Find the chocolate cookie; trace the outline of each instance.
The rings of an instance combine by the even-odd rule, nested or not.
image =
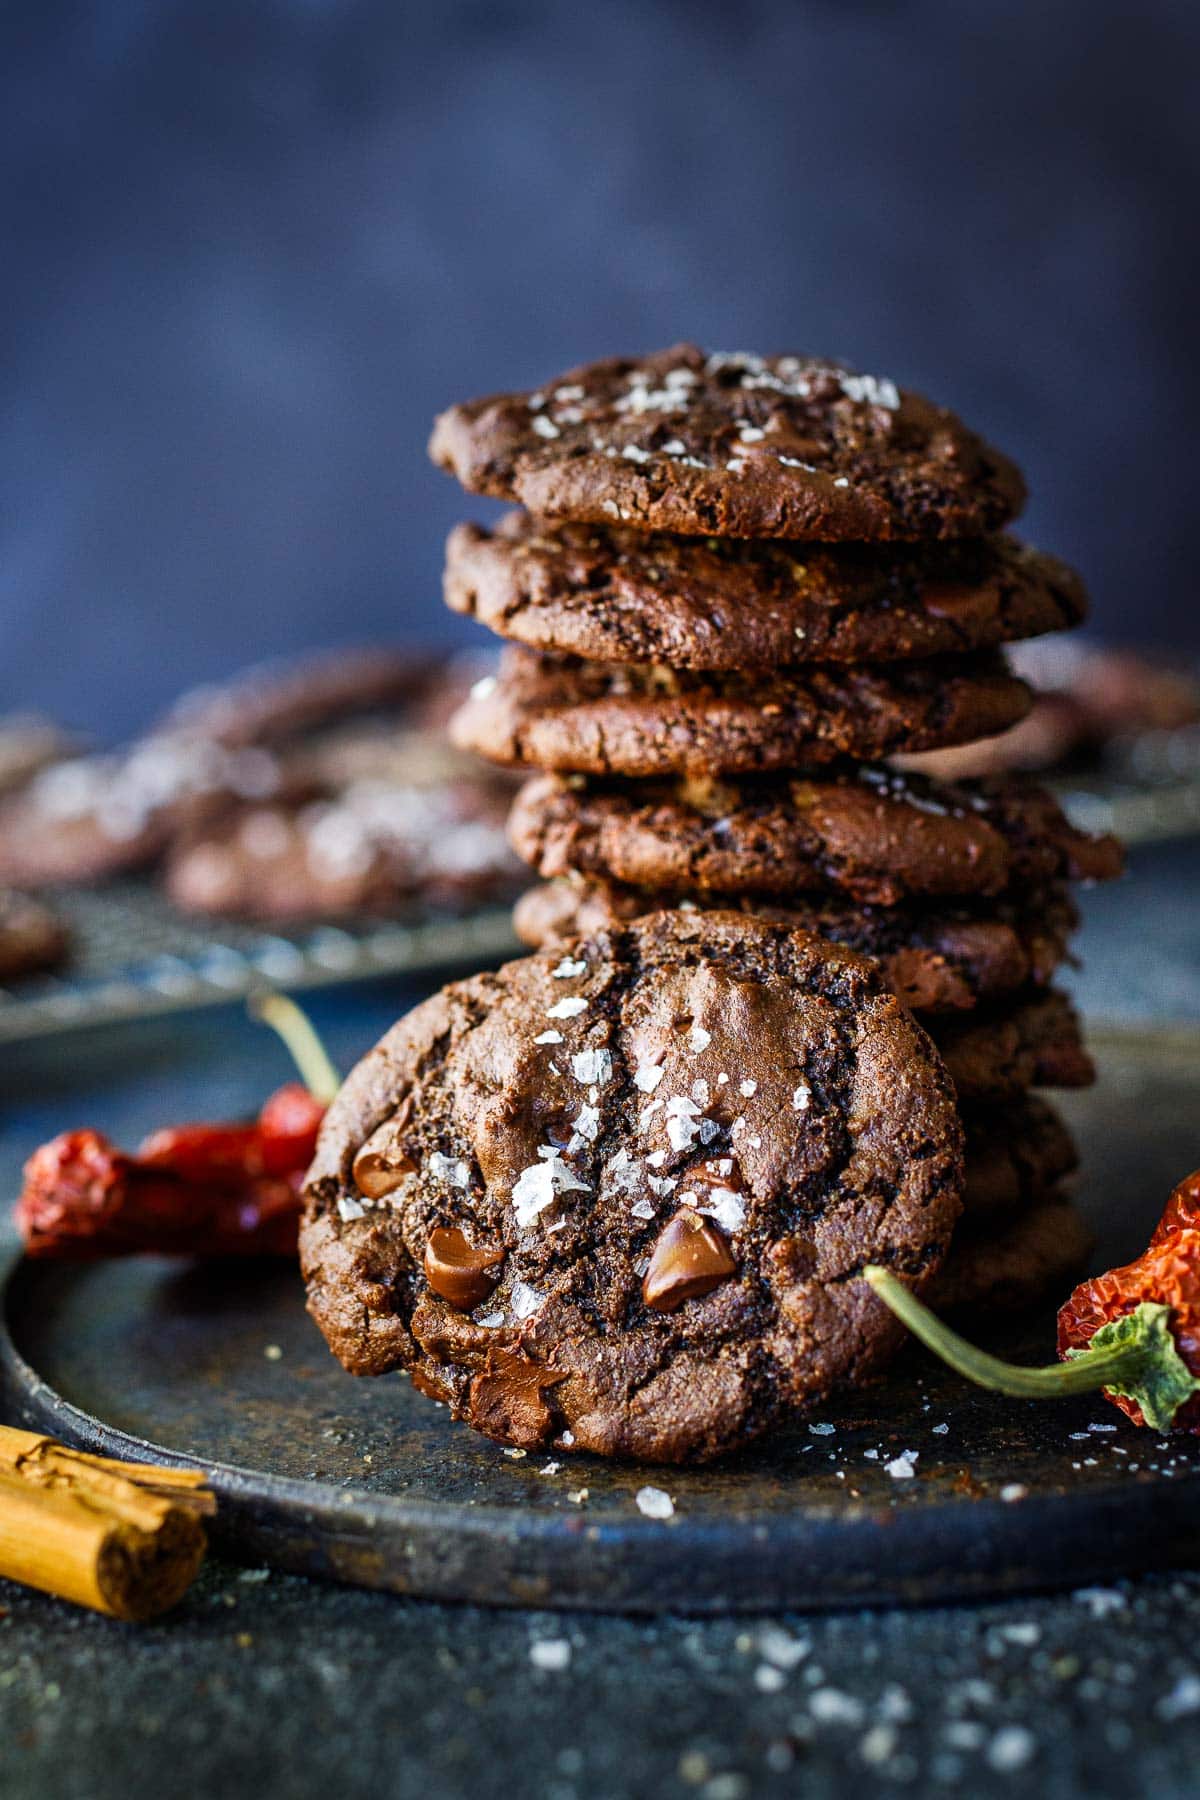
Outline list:
[[[1060,1198],[1051,1198],[1032,1206],[999,1229],[987,1225],[973,1231],[966,1223],[956,1234],[948,1256],[923,1297],[939,1313],[961,1313],[975,1319],[987,1314],[1023,1311],[1043,1301],[1063,1302],[1093,1247],[1095,1237],[1075,1207]]]
[[[68,942],[66,930],[48,908],[24,895],[0,889],[0,982],[6,982],[24,975],[55,967],[64,959]]]
[[[872,667],[821,665],[754,675],[677,671],[662,665],[589,663],[508,647],[494,681],[480,683],[450,724],[453,742],[502,765],[601,775],[750,774],[805,767],[846,757],[876,760],[900,750],[943,746],[1001,732],[1025,715],[1031,694],[995,654]]]
[[[963,1218],[972,1222],[1013,1214],[1034,1203],[1045,1200],[1078,1166],[1078,1151],[1071,1134],[1055,1109],[1037,1095],[1027,1095],[1002,1107],[970,1107],[963,1112],[967,1146]]]
[[[469,614],[500,635],[538,650],[574,654],[597,661],[663,663],[678,669],[745,670],[819,661],[863,663],[896,661],[972,651],[1075,626],[1087,615],[1082,581],[1066,565],[1005,535],[950,543],[878,548],[861,544],[795,546],[733,539],[700,539],[569,523],[553,526],[514,511],[492,532],[473,524],[459,524],[448,540],[443,592],[450,609]]]
[[[215,741],[166,736],[142,740],[128,751],[61,762],[50,767],[22,789],[0,800],[0,883],[26,888],[54,882],[88,882],[145,866],[162,854],[173,837],[233,802],[277,795],[285,783],[278,760],[261,747],[231,749]]]
[[[279,922],[365,916],[387,917],[412,902],[457,910],[511,898],[521,886],[521,872],[506,842],[503,821],[507,803],[491,786],[460,778],[448,784],[423,788],[376,781],[356,781],[337,796],[305,804],[247,807],[226,815],[173,848],[166,867],[166,886],[171,899],[185,911]]]
[[[536,777],[521,787],[510,818],[510,838],[518,854],[546,879],[574,871],[643,888],[788,897],[799,891],[834,889],[863,901],[891,906],[910,897],[999,895],[1011,884],[1039,888],[1065,877],[1099,880],[1114,877],[1122,867],[1121,849],[1114,838],[1092,836],[1071,826],[1054,800],[1041,788],[1017,781],[954,788],[879,768],[814,779],[664,780],[633,785],[554,775]]]
[[[492,1437],[524,1447],[550,1445],[666,1461],[704,1460],[745,1443],[788,1411],[814,1404],[876,1369],[901,1336],[857,1274],[866,1259],[884,1262],[920,1284],[938,1264],[959,1209],[962,1135],[950,1086],[927,1038],[865,960],[816,938],[739,915],[664,914],[448,987],[398,1023],[351,1075],[327,1118],[309,1180],[301,1249],[311,1312],[337,1355],[356,1374],[407,1366],[417,1384]]]
[[[961,1100],[994,1102],[1014,1099],[1031,1087],[1076,1088],[1090,1086],[1095,1080],[1095,1067],[1083,1044],[1078,1018],[1067,996],[1053,989],[1019,1001],[930,1026]]]
[[[165,719],[160,731],[212,739],[231,747],[276,743],[367,712],[402,708],[417,700],[440,667],[436,658],[376,646],[370,649],[330,652],[250,668],[224,682],[200,687],[179,698]]]
[[[513,914],[517,935],[534,949],[592,933],[665,908],[746,911],[838,942],[878,960],[890,987],[915,1011],[938,1013],[961,1011],[1029,985],[1045,985],[1065,956],[1078,915],[1065,889],[1060,887],[1039,898],[1031,895],[1027,906],[993,901],[985,909],[869,906],[818,896],[785,904],[760,896],[664,894],[574,877],[533,888],[520,898]]]
[[[953,414],[890,382],[817,359],[705,353],[683,344],[644,359],[614,358],[568,372],[537,393],[497,395],[453,407],[438,418],[430,444],[431,457],[473,491],[522,502],[534,515],[706,536],[844,541],[970,537],[993,531],[1013,517],[1024,501],[1024,483],[1013,464],[967,429]]]

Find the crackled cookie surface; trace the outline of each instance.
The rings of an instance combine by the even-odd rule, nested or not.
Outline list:
[[[960,1207],[962,1135],[950,1084],[929,1040],[864,959],[812,936],[745,916],[663,913],[446,988],[397,1024],[351,1075],[328,1117],[308,1186],[302,1253],[311,1311],[338,1357],[359,1374],[405,1366],[417,1384],[485,1433],[518,1446],[550,1445],[669,1461],[707,1458],[746,1442],[781,1416],[868,1375],[897,1344],[897,1329],[858,1276],[864,1260],[884,1261],[920,1284],[939,1265]]]
[[[1089,835],[1072,826],[1048,792],[1025,782],[942,785],[880,767],[816,777],[658,780],[635,783],[554,775],[536,776],[522,786],[509,819],[510,838],[518,854],[546,879],[574,872],[639,887],[788,897],[799,891],[835,891],[872,904],[893,905],[911,897],[998,895],[1015,883],[1040,887],[1063,878],[1103,880],[1119,874],[1123,858],[1115,838]]]
[[[686,343],[641,359],[613,358],[570,371],[534,392],[490,396],[450,408],[436,421],[429,454],[470,490],[519,501],[535,515],[697,535],[824,541],[952,538],[990,533],[1017,514],[1026,493],[1018,469],[946,410],[882,378],[814,358],[704,352]]]
[[[544,655],[511,645],[504,653],[497,676],[480,682],[450,724],[454,743],[502,765],[602,775],[648,776],[759,773],[826,764],[843,757],[882,758],[902,750],[938,748],[1000,733],[1027,715],[1031,692],[995,654],[863,667],[823,665],[750,674],[685,672],[660,664],[596,663]]]
[[[540,650],[571,653],[601,661],[667,663],[676,668],[750,670],[815,661],[888,662],[987,648],[1080,624],[1087,613],[1083,584],[1065,564],[1006,535],[914,546],[833,545],[683,537],[606,526],[548,522],[513,511],[492,531],[468,522],[455,527],[448,539],[444,583],[446,603],[501,635]]]

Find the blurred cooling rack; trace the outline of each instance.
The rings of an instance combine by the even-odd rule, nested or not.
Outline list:
[[[411,974],[491,961],[517,950],[508,906],[460,916],[426,913],[388,921],[275,930],[224,921],[209,923],[182,916],[148,883],[128,881],[93,890],[64,890],[47,896],[71,935],[70,960],[56,973],[28,978],[0,990],[0,1045],[74,1028],[154,1016],[237,999],[264,985],[298,990],[374,976]]]

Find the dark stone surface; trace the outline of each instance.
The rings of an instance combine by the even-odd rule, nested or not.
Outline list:
[[[1088,1596],[1019,1599],[988,1605],[779,1619],[804,1655],[763,1638],[765,1621],[654,1621],[482,1610],[414,1602],[275,1575],[254,1579],[216,1560],[176,1616],[141,1631],[112,1624],[12,1587],[0,1587],[0,1789],[8,1800],[190,1793],[448,1797],[526,1794],[557,1800],[673,1795],[729,1800],[760,1794],[842,1796],[876,1784],[881,1792],[1127,1796],[1191,1797],[1200,1750],[1200,1577],[1151,1577]],[[10,1052],[3,1061],[0,1174],[10,1190],[23,1154],[63,1124],[91,1119],[127,1138],[180,1112],[237,1111],[285,1068],[258,1033],[229,1016]],[[1131,883],[1087,896],[1085,997],[1097,1009],[1195,1018],[1200,1008],[1200,947],[1194,925],[1198,852],[1174,847],[1137,857]],[[336,1055],[346,1062],[395,1015],[406,996],[377,989],[321,999],[316,1007]],[[546,1641],[571,1647],[566,1669],[538,1668],[532,1646]],[[795,1666],[774,1672],[768,1651]]]

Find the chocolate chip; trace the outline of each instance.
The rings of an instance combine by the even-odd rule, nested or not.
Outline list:
[[[715,1226],[686,1208],[674,1216],[664,1228],[655,1245],[642,1287],[644,1301],[650,1307],[663,1312],[675,1311],[685,1300],[707,1294],[736,1271],[737,1266],[722,1235]]]
[[[364,1147],[355,1159],[352,1170],[353,1180],[360,1193],[370,1199],[379,1199],[394,1191],[417,1166],[414,1160],[403,1153],[394,1150],[388,1155]]]
[[[481,1304],[491,1293],[499,1276],[490,1272],[504,1262],[504,1251],[473,1247],[459,1227],[437,1227],[430,1232],[424,1254],[424,1270],[431,1288],[457,1310],[467,1312]]]
[[[499,1348],[489,1353],[486,1367],[472,1379],[469,1401],[470,1422],[485,1434],[516,1445],[533,1446],[545,1441],[552,1422],[552,1414],[543,1397],[543,1389],[567,1379],[565,1374],[551,1371],[521,1353]]]

